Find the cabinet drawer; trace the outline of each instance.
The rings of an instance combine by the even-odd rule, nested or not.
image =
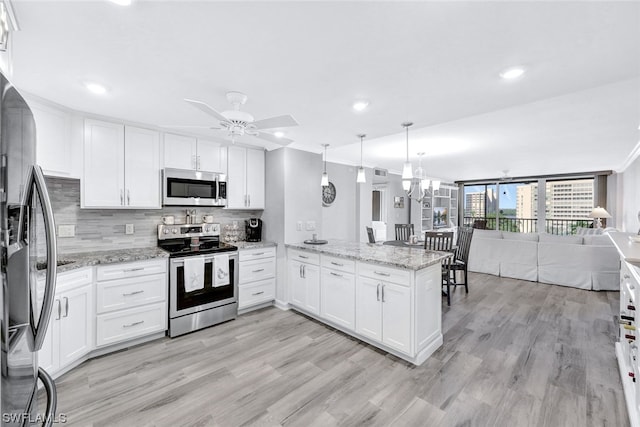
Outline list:
[[[155,259],[153,260],[140,261],[102,266],[97,266],[97,281],[118,279],[163,273],[166,273],[167,265],[167,259]]]
[[[325,255],[323,254],[321,257],[321,266],[323,267],[345,272],[350,273],[355,273],[355,261],[347,259]]]
[[[267,248],[245,249],[239,251],[239,261],[247,261],[266,258],[272,257],[276,256],[276,247],[265,247]]]
[[[239,269],[239,283],[242,284],[259,280],[262,280],[275,277],[275,265],[276,261],[275,258],[269,258],[255,261],[241,261]]]
[[[405,286],[410,286],[410,277],[411,275],[409,271],[371,264],[361,263],[359,273],[362,276],[399,284]]]
[[[320,254],[307,251],[298,250],[289,248],[288,251],[288,260],[295,260],[308,263],[319,265],[320,261]]]
[[[130,278],[98,283],[97,288],[97,296],[96,301],[97,313],[101,313],[128,308],[145,304],[161,302],[166,300],[167,286],[166,274],[157,274],[135,278]]]
[[[96,347],[108,345],[157,332],[166,331],[167,315],[167,310],[166,303],[160,303],[151,305],[124,310],[112,313],[102,314],[97,316],[97,326]]]
[[[240,309],[257,304],[274,300],[275,298],[275,279],[273,278],[239,286],[239,299],[238,308]]]

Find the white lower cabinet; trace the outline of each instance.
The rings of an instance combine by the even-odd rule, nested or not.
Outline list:
[[[166,259],[97,266],[97,270],[96,327],[96,347],[101,347],[163,331],[167,329],[167,263]]]
[[[350,330],[355,330],[355,299],[356,295],[355,282],[355,265],[353,261],[345,262],[336,258],[323,256],[321,262],[322,266],[320,282],[320,294],[321,298],[320,309],[320,315],[324,318],[339,325]]]
[[[320,269],[318,265],[299,261],[295,259],[288,261],[288,274],[291,292],[291,303],[296,306],[313,314],[319,315],[320,311]]]
[[[94,323],[95,316],[93,306],[93,270],[90,266],[83,269],[75,270],[71,272],[58,274],[56,289],[52,313],[43,347],[38,353],[39,365],[49,372],[54,374],[88,353],[92,350]]]
[[[242,249],[239,252],[239,281],[238,310],[245,310],[252,307],[259,308],[260,305],[275,300],[276,286],[276,247],[266,247],[268,248]]]

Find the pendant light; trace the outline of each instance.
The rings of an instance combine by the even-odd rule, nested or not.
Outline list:
[[[403,182],[403,187],[406,187],[404,180],[411,180],[413,177],[412,166],[409,160],[409,144],[408,133],[409,127],[414,124],[411,122],[405,122],[400,125],[405,128],[406,132],[406,160],[403,166],[402,178]],[[410,187],[410,181],[409,182]],[[407,188],[404,189],[407,190]]]
[[[360,135],[356,135],[360,138],[361,151],[360,167],[358,169],[356,182],[359,183],[366,183],[365,171],[363,167],[363,138],[367,136],[364,134],[358,134]]]
[[[321,180],[321,186],[324,187],[329,186],[329,180],[328,175],[326,171],[326,166],[327,148],[330,144],[321,144],[324,148],[324,167]]]

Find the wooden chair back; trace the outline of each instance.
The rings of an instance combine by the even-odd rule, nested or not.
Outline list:
[[[395,232],[396,240],[407,241],[409,240],[409,236],[413,235],[414,233],[414,225],[412,224],[395,224]]]
[[[464,262],[466,264],[468,261],[470,246],[473,234],[474,229],[471,227],[460,227],[458,230],[458,238],[456,246],[455,260]]]
[[[449,232],[427,231],[425,234],[425,243],[424,248],[429,250],[442,251],[451,251],[453,247],[453,232]]]
[[[373,228],[367,226],[366,229],[369,243],[374,243],[376,242],[375,239]]]

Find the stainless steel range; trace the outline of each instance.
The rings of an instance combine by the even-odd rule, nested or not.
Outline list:
[[[176,224],[176,225],[158,225],[158,246],[170,253],[169,266],[169,336],[174,337],[236,318],[237,314],[238,280],[239,269],[237,248],[220,241],[220,224]]]

